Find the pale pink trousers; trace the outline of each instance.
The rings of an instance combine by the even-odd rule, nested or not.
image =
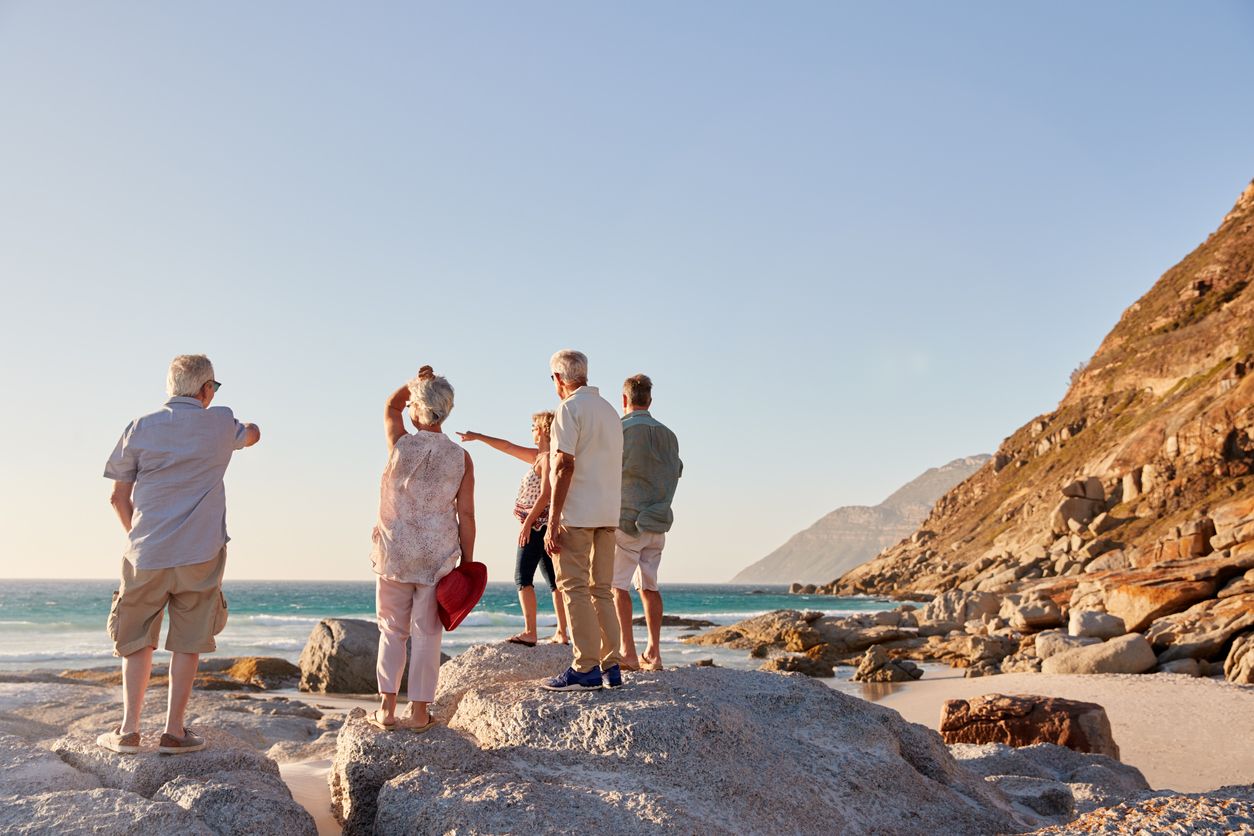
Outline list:
[[[406,659],[407,641],[410,646],[407,692],[410,701],[433,702],[438,679],[443,628],[438,616],[434,585],[422,585],[396,581],[378,576],[376,588],[377,619],[380,631],[377,665],[377,676],[380,694],[397,694]]]

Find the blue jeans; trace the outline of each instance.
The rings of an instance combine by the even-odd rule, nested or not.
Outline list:
[[[556,591],[555,573],[552,561],[544,547],[546,525],[538,529],[533,529],[526,545],[517,548],[515,582],[519,588],[534,586],[534,576],[538,566],[551,591]]]

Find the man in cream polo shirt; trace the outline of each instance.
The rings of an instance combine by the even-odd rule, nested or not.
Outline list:
[[[542,684],[548,690],[582,690],[602,687],[603,679],[610,688],[622,685],[619,664],[620,633],[611,591],[615,556],[615,536],[620,514],[623,443],[622,425],[616,409],[600,395],[598,389],[587,385],[587,357],[579,351],[561,350],[550,361],[551,377],[562,400],[553,424],[551,446],[553,490],[549,525],[544,544],[554,561],[558,584],[568,612],[574,656],[573,664],[565,673]]]

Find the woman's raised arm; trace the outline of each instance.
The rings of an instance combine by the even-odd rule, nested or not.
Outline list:
[[[460,431],[456,433],[462,442],[481,441],[495,449],[519,459],[529,464],[533,464],[540,451],[535,447],[527,447],[514,444],[507,440],[486,435],[472,431]]]

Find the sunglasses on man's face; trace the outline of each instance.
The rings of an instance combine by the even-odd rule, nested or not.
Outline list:
[[[211,380],[210,383],[215,394],[221,387],[222,385],[221,383],[215,380]]]

